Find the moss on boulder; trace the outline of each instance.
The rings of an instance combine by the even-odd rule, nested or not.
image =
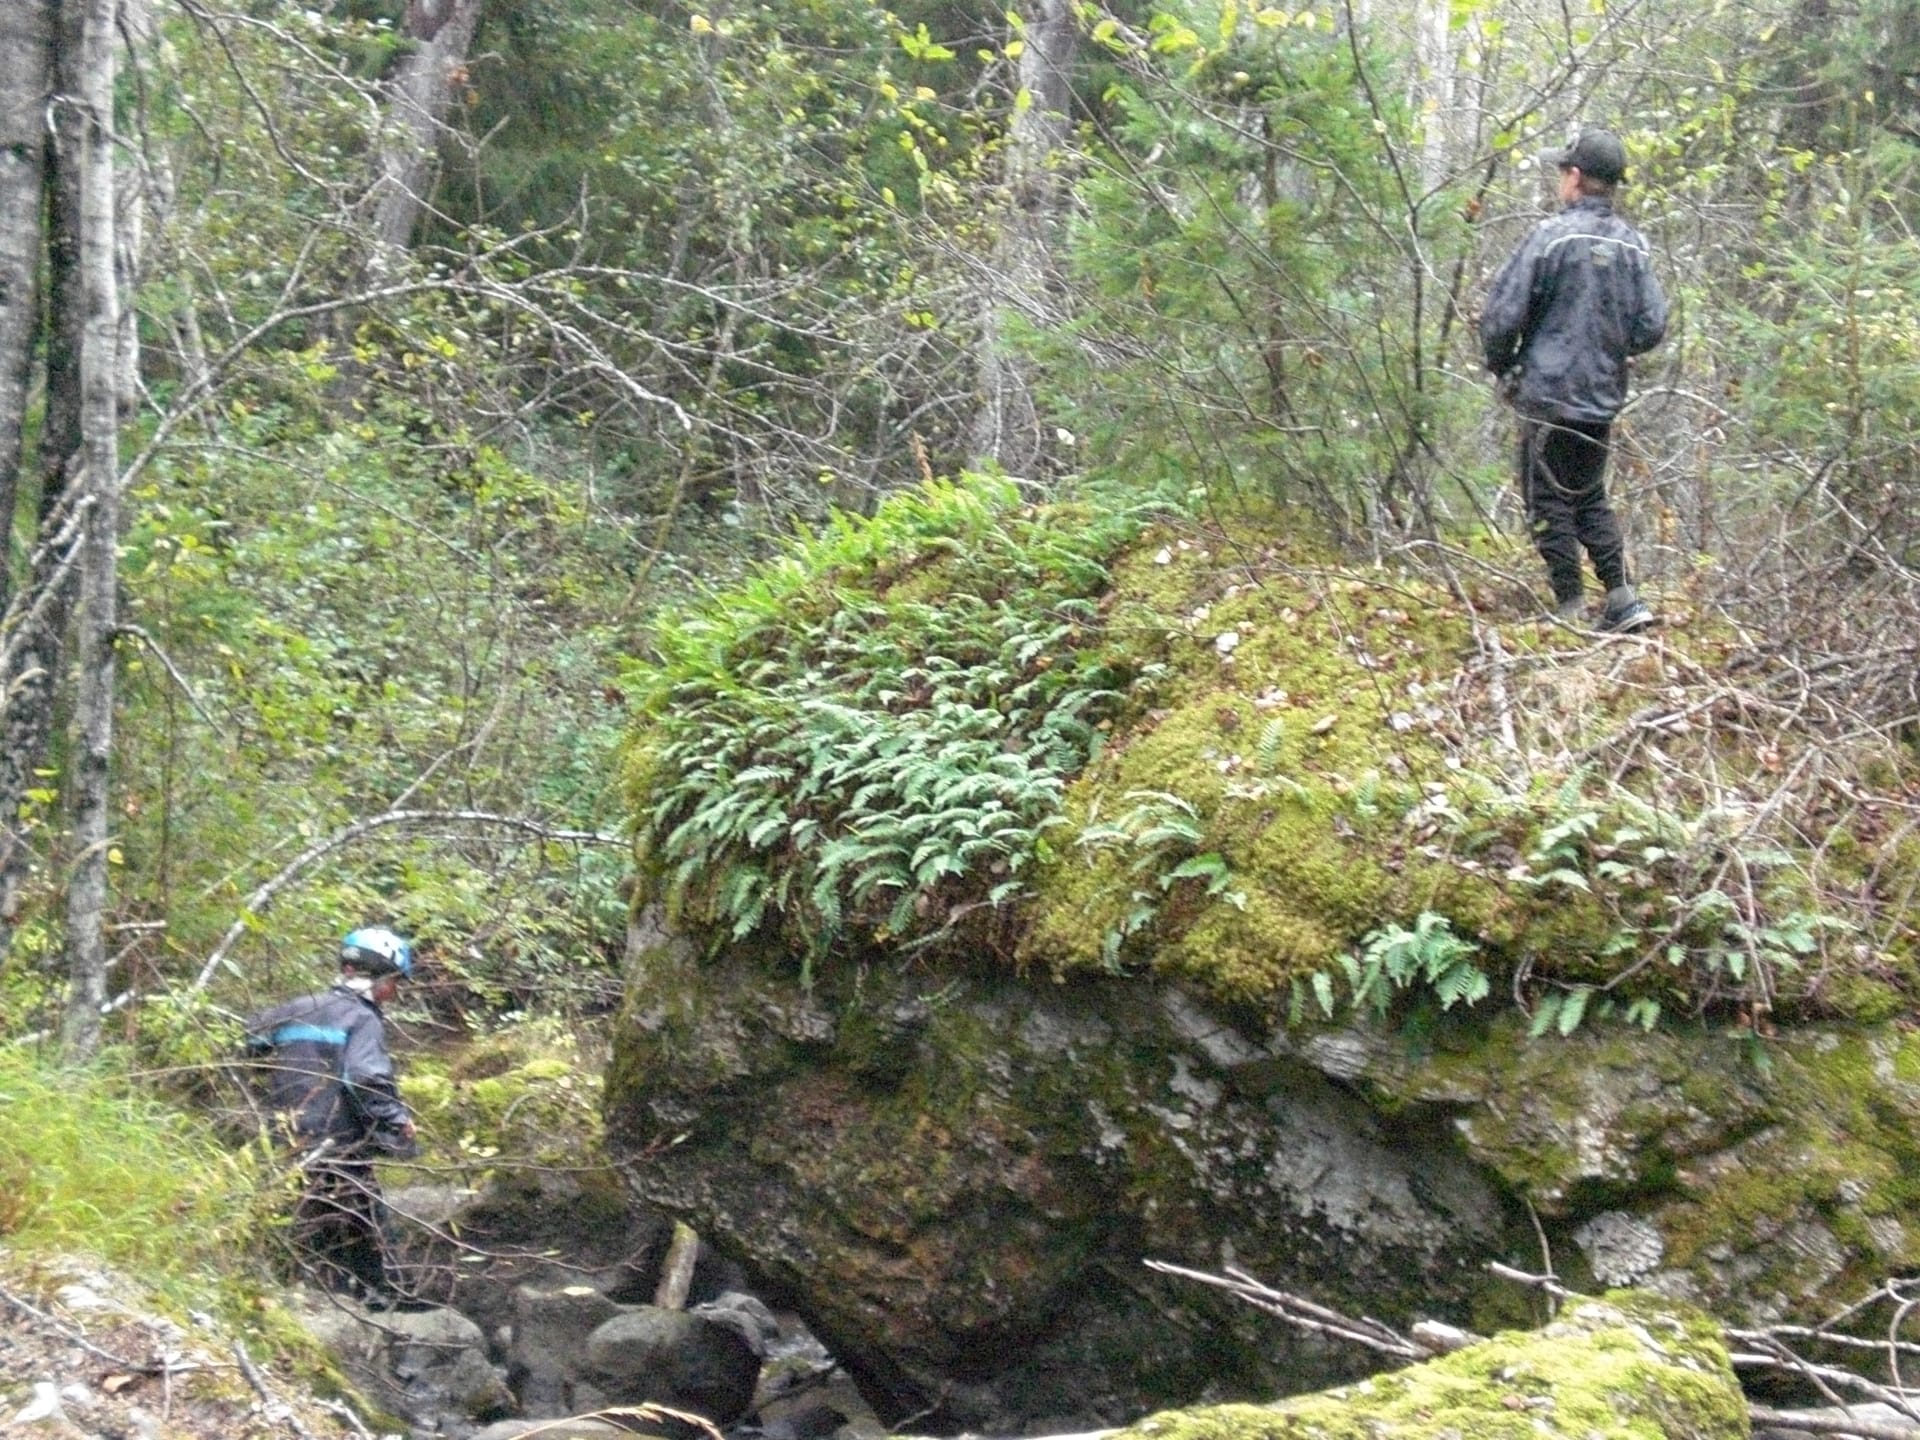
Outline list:
[[[1920,1195],[1920,1035],[1901,1027],[1809,1028],[1781,1034],[1758,1049],[1751,1036],[1729,1031],[1641,1032],[1623,1029],[1529,1040],[1518,1020],[1506,1018],[1472,1037],[1416,1053],[1398,1036],[1360,1029],[1275,1033],[1272,1048],[1359,1088],[1383,1111],[1444,1105],[1464,1149],[1563,1234],[1584,1218],[1613,1207],[1629,1209],[1660,1233],[1666,1253],[1647,1283],[1745,1324],[1808,1321],[1870,1291],[1883,1276],[1920,1266],[1920,1230],[1906,1221]],[[1585,1278],[1574,1246],[1558,1250],[1575,1278]]]
[[[976,1429],[1011,1428],[1064,1403],[1062,1373],[1099,1376],[1088,1409],[1109,1419],[1211,1382],[1251,1397],[1323,1382],[1347,1360],[1297,1343],[1266,1355],[1245,1318],[1143,1284],[1136,1261],[1150,1253],[1209,1269],[1229,1253],[1270,1283],[1391,1319],[1422,1310],[1479,1322],[1505,1308],[1478,1263],[1537,1237],[1579,1278],[1582,1227],[1616,1210],[1659,1236],[1648,1286],[1739,1319],[1816,1318],[1920,1258],[1907,1223],[1920,1161],[1920,1057],[1901,1026],[1914,1009],[1920,843],[1896,818],[1920,789],[1910,748],[1780,723],[1753,744],[1770,662],[1676,605],[1659,633],[1603,638],[1537,618],[1497,583],[1334,563],[1273,514],[1155,525],[1069,548],[1053,523],[999,524],[977,495],[958,530],[933,492],[920,519],[847,529],[829,567],[755,594],[751,627],[722,614],[682,628],[688,686],[660,668],[629,776],[643,871],[686,929],[639,936],[606,1090],[611,1141],[635,1195],[693,1223],[796,1303],[900,1415],[942,1394],[947,1419]],[[990,588],[1007,643],[963,664],[940,653],[972,608],[942,600],[972,535],[991,533],[993,565],[1028,579]],[[1019,771],[1023,798],[1015,855],[934,770],[968,754]],[[846,794],[841,742],[796,707],[817,674],[885,745]],[[1045,694],[1048,731],[997,728],[1014,695]],[[1169,1340],[1147,1338],[1147,1314],[1192,1326]]]
[[[1265,1405],[1225,1405],[1154,1415],[1120,1433],[1123,1440],[1742,1440],[1751,1433],[1747,1410],[1717,1325],[1685,1305],[1636,1294],[1617,1293],[1570,1303],[1558,1318],[1538,1331],[1508,1333],[1436,1360],[1372,1378],[1354,1386]]]

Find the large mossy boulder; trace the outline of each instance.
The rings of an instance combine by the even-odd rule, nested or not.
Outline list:
[[[1570,1304],[1554,1321],[1537,1331],[1509,1333],[1436,1360],[1335,1390],[1267,1405],[1226,1405],[1153,1415],[1123,1432],[1118,1440],[1546,1440],[1744,1440],[1750,1433],[1747,1409],[1717,1326],[1688,1307],[1634,1295],[1611,1294]]]
[[[1053,1416],[1115,1420],[1206,1394],[1254,1398],[1328,1385],[1366,1362],[1143,1270],[1152,1257],[1205,1270],[1231,1265],[1332,1308],[1401,1324],[1426,1316],[1485,1330],[1520,1316],[1520,1296],[1486,1278],[1488,1259],[1539,1269],[1545,1253],[1566,1277],[1596,1286],[1622,1278],[1588,1243],[1597,1221],[1627,1219],[1652,1245],[1627,1273],[1650,1291],[1699,1303],[1731,1322],[1812,1321],[1920,1263],[1920,1236],[1907,1222],[1920,1165],[1920,1038],[1898,1028],[1805,1030],[1773,1040],[1759,1065],[1740,1036],[1620,1030],[1530,1038],[1518,1018],[1455,1028],[1421,1043],[1379,1028],[1254,1028],[1176,985],[1100,980],[1031,986],[996,975],[877,970],[810,989],[749,957],[703,962],[690,944],[641,927],[608,1090],[611,1145],[639,1202],[686,1218],[799,1310],[890,1416],[930,1412],[953,1427],[1007,1430]]]
[[[1502,585],[1332,564],[1272,515],[1213,524],[1017,506],[1003,491],[933,486],[820,537],[744,588],[666,626],[631,686],[639,710],[626,771],[645,910],[606,1092],[612,1146],[638,1199],[688,1220],[804,1313],[892,1419],[922,1411],[978,1430],[1129,1415],[1206,1393],[1255,1399],[1327,1383],[1356,1359],[1145,1274],[1142,1258],[1245,1267],[1276,1287],[1393,1322],[1428,1314],[1485,1329],[1513,1299],[1485,1281],[1485,1259],[1633,1280],[1737,1319],[1819,1318],[1920,1258],[1908,1226],[1920,1130],[1920,1054],[1901,1025],[1914,1008],[1920,835],[1895,820],[1919,791],[1910,746],[1781,721],[1755,746],[1751,718],[1792,671],[1673,603],[1658,635],[1602,638],[1544,622]]]
[[[1200,1395],[1277,1394],[1352,1376],[1365,1358],[1273,1328],[1252,1312],[1146,1271],[1147,1257],[1207,1268],[1233,1262],[1334,1305],[1403,1323],[1422,1315],[1469,1319],[1487,1284],[1481,1261],[1514,1254],[1524,1226],[1486,1172],[1461,1150],[1445,1108],[1408,1105],[1389,1117],[1306,1065],[1272,1054],[1246,1067],[1218,1063],[1226,1031],[1209,1032],[1181,991],[1112,982],[1030,988],[1006,976],[872,970],[806,988],[752,960],[703,964],[688,943],[650,934],[638,946],[608,1088],[610,1142],[640,1202],[684,1217],[743,1263],[758,1284],[793,1304],[890,1419],[919,1414],[918,1425],[1014,1432],[1045,1418],[1119,1420]]]

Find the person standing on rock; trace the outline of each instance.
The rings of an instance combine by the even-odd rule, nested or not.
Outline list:
[[[385,1040],[383,1007],[413,971],[411,944],[387,928],[371,927],[348,932],[339,951],[339,980],[327,990],[296,999],[254,1016],[246,1024],[248,1054],[265,1075],[266,1098],[306,1177],[305,1188],[294,1217],[294,1240],[310,1257],[323,1284],[382,1306],[393,1302],[386,1259],[386,1211],[374,1170],[375,1157],[409,1158],[417,1153],[414,1119],[400,1097]]]
[[[1584,615],[1583,547],[1606,593],[1600,628],[1629,632],[1653,624],[1654,615],[1629,584],[1622,535],[1603,482],[1613,421],[1626,401],[1628,358],[1652,349],[1664,337],[1668,306],[1651,266],[1650,246],[1638,230],[1614,213],[1613,194],[1626,177],[1627,157],[1622,141],[1608,131],[1589,129],[1567,149],[1547,151],[1541,158],[1559,170],[1560,213],[1538,224],[1496,275],[1483,308],[1480,329],[1485,364],[1520,417],[1519,478],[1533,541],[1548,570],[1557,616],[1572,622]]]

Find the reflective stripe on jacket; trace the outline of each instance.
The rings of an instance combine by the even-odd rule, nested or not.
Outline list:
[[[1613,419],[1626,401],[1628,357],[1652,349],[1665,336],[1667,303],[1651,267],[1649,243],[1634,227],[1615,215],[1609,200],[1585,196],[1537,226],[1496,275],[1481,313],[1481,339],[1486,367],[1500,377],[1519,367],[1515,405],[1524,414],[1542,418],[1604,423]]]
[[[246,1025],[248,1051],[265,1068],[269,1103],[286,1117],[297,1140],[308,1144],[331,1138],[343,1147],[403,1155],[414,1151],[404,1132],[411,1116],[398,1096],[392,1063],[385,1046],[383,1017],[373,1001],[345,985],[296,999],[252,1018]]]

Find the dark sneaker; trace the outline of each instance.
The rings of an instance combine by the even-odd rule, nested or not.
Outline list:
[[[1570,625],[1580,623],[1584,618],[1586,605],[1584,595],[1575,595],[1567,598],[1556,599],[1553,612],[1555,618]]]
[[[1631,586],[1620,586],[1608,592],[1604,612],[1600,623],[1603,630],[1618,633],[1629,633],[1644,629],[1656,623],[1651,608],[1638,598]]]

